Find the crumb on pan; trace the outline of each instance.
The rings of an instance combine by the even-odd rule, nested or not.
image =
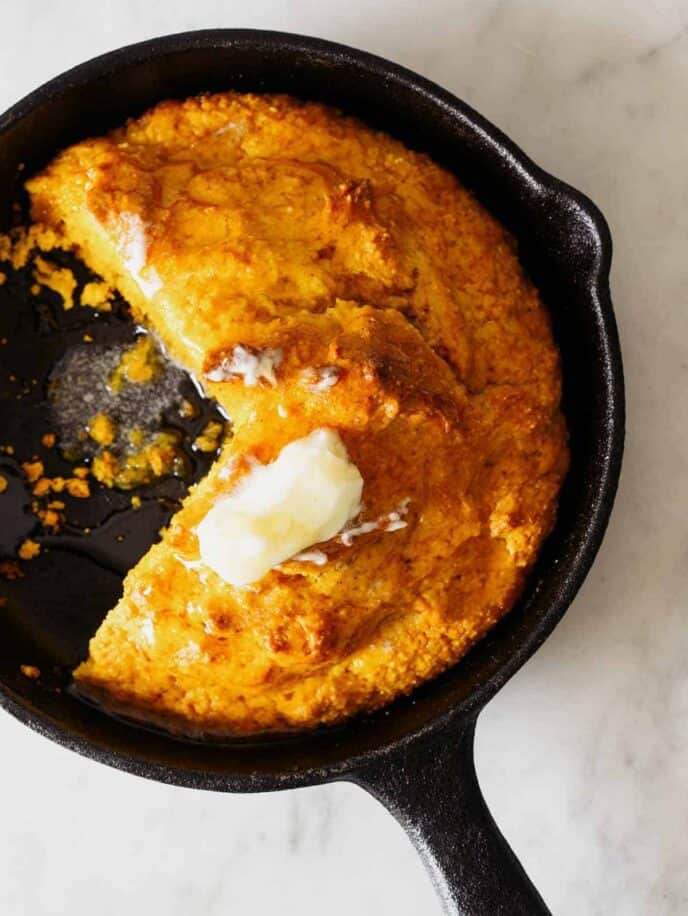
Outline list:
[[[223,424],[217,421],[209,421],[193,442],[193,447],[198,451],[210,453],[215,451],[219,448],[225,429]]]
[[[41,675],[41,670],[36,666],[32,665],[22,664],[20,668],[21,673],[26,677],[30,679],[38,679]]]
[[[7,234],[0,235],[0,261],[7,261],[15,271],[24,267],[37,252],[49,252],[56,249],[66,247],[61,232],[56,228],[52,228],[35,221],[30,227],[17,227]]]
[[[68,267],[63,267],[40,256],[34,258],[33,276],[37,284],[49,288],[62,297],[64,310],[70,310],[74,305],[74,294],[77,284],[74,274]]]
[[[153,381],[159,374],[161,370],[161,363],[155,343],[149,335],[141,335],[133,346],[124,353],[119,364],[112,376],[109,383],[111,388],[118,390],[125,381],[144,384]]]
[[[105,414],[98,414],[89,422],[87,427],[89,436],[97,443],[101,445],[108,446],[112,444],[116,437],[117,433],[117,429],[113,420]]]
[[[27,538],[20,546],[18,552],[19,558],[27,561],[33,559],[39,555],[41,549],[39,544],[37,542]]]
[[[112,306],[113,290],[108,284],[101,281],[93,281],[85,284],[82,290],[80,298],[80,304],[102,312],[110,311]]]
[[[39,460],[31,462],[26,462],[22,463],[22,467],[27,479],[30,483],[34,483],[42,477],[44,473],[44,464]]]

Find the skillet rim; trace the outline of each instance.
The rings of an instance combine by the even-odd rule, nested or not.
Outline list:
[[[354,777],[358,769],[449,728],[463,728],[541,645],[561,619],[589,571],[607,527],[619,479],[623,449],[625,416],[623,372],[618,334],[609,289],[612,244],[608,225],[596,205],[584,194],[542,169],[499,129],[463,101],[415,72],[375,55],[331,41],[284,32],[255,29],[210,29],[177,33],[131,44],[98,56],[65,71],[32,91],[0,116],[0,134],[41,106],[56,101],[64,91],[86,84],[112,72],[176,52],[229,47],[233,45],[276,46],[293,54],[318,55],[331,61],[338,61],[397,85],[402,92],[421,95],[437,109],[446,111],[490,147],[516,177],[512,180],[537,191],[554,205],[568,207],[576,221],[584,221],[594,242],[593,255],[581,283],[587,292],[601,347],[598,359],[605,381],[597,393],[603,400],[606,415],[600,424],[596,458],[597,486],[583,507],[587,521],[573,548],[566,575],[557,570],[549,578],[558,577],[556,596],[547,609],[519,637],[519,642],[490,676],[486,678],[463,701],[401,737],[320,765],[288,766],[273,772],[248,773],[168,765],[113,748],[108,742],[74,732],[0,681],[0,705],[26,726],[61,745],[100,762],[137,775],[180,786],[227,791],[261,791],[296,787]]]

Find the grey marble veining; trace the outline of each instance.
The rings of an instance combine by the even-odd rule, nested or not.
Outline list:
[[[499,124],[541,164],[591,195],[608,217],[615,240],[613,288],[624,350],[629,406],[627,453],[617,508],[599,559],[576,602],[551,639],[485,711],[478,729],[478,771],[493,813],[556,915],[680,916],[688,912],[688,875],[685,838],[688,815],[688,528],[686,524],[688,421],[688,181],[688,8],[682,0],[547,2],[464,0],[406,0],[402,2],[254,0],[250,5],[226,2],[35,2],[4,4],[0,48],[0,109],[64,68],[107,49],[157,34],[208,26],[252,26],[306,32],[364,47],[414,68],[450,88]],[[243,797],[199,794],[149,783],[105,769],[53,746],[1,715],[0,912],[13,916],[92,912],[95,899],[100,916],[152,912],[173,916],[269,913],[431,916],[440,911],[422,867],[401,830],[371,798],[346,784],[273,796]]]

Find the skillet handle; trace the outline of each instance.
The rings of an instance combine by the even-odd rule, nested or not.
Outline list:
[[[422,857],[448,916],[543,916],[550,912],[496,825],[485,803],[478,783],[474,762],[474,742],[475,722],[473,718],[459,735],[445,733],[438,738],[422,739],[404,748],[401,761],[383,759],[367,765],[358,772],[355,781],[379,800],[403,826]]]

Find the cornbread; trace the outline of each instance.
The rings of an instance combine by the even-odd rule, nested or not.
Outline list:
[[[390,138],[325,107],[282,97],[227,94],[163,103],[110,135],[71,146],[28,183],[34,218],[130,302],[134,318],[156,334],[169,354],[216,399],[233,426],[209,475],[193,489],[166,531],[125,579],[123,596],[92,639],[89,657],[74,673],[79,688],[111,708],[186,733],[240,734],[311,727],[383,705],[456,662],[513,604],[554,520],[557,496],[567,465],[566,428],[560,409],[560,372],[546,311],[520,267],[511,237],[448,172]],[[200,559],[198,528],[258,465],[271,465],[284,448],[318,430],[334,431],[363,480],[361,512],[336,534],[274,567],[247,586],[232,585]]]

